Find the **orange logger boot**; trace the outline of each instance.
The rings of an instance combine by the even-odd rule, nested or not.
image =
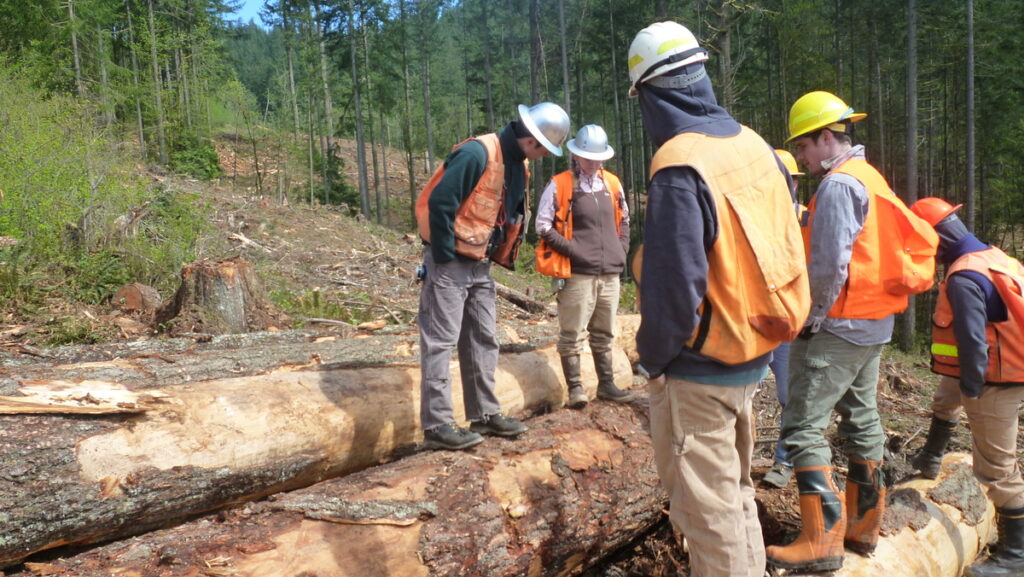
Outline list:
[[[846,521],[844,495],[837,487],[832,468],[828,466],[795,468],[795,472],[799,493],[802,524],[801,534],[788,546],[769,546],[766,551],[767,563],[786,569],[809,572],[838,570],[842,567],[844,554],[843,541],[846,529]]]
[[[862,554],[872,554],[876,547],[883,515],[886,507],[887,490],[880,461],[869,461],[850,458],[846,489],[846,507],[848,518],[845,537],[845,547]]]

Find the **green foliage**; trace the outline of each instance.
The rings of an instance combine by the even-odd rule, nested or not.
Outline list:
[[[45,327],[49,334],[44,342],[49,346],[58,346],[80,344],[92,344],[98,342],[103,338],[89,322],[75,317],[61,317],[50,322]]]
[[[182,263],[194,258],[195,244],[206,219],[194,195],[164,190],[138,178],[104,131],[90,120],[94,115],[88,105],[69,97],[47,94],[33,87],[24,75],[0,63],[0,189],[5,193],[0,205],[0,235],[18,239],[19,245],[0,254],[0,289],[9,298],[32,300],[33,293],[60,286],[69,297],[95,303],[108,296],[118,282],[133,280],[158,285],[171,281]]]
[[[275,290],[270,292],[269,296],[273,304],[291,316],[301,319],[306,318],[317,318],[339,320],[353,325],[375,319],[372,297],[365,293],[344,294],[346,305],[334,301],[324,295],[318,290],[296,292],[284,290]],[[366,303],[365,307],[355,303]]]
[[[173,142],[169,157],[172,168],[178,172],[190,175],[203,180],[210,180],[223,174],[217,153],[211,141],[200,138],[192,134],[181,134]]]

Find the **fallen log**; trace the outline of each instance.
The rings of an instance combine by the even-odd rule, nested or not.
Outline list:
[[[144,532],[235,502],[308,485],[329,477],[361,470],[421,440],[419,428],[419,370],[412,357],[404,363],[385,366],[323,370],[287,369],[261,375],[164,386],[143,415],[62,416],[58,415],[0,415],[0,502],[5,504],[0,516],[0,566],[15,562],[35,552],[62,545],[94,543]],[[559,358],[553,344],[533,349],[524,345],[525,350],[500,355],[496,391],[506,413],[517,414],[549,410],[565,403]],[[632,374],[626,356],[619,350],[615,359],[616,382],[622,389],[632,386]],[[453,395],[457,419],[464,419],[458,368],[453,364]],[[132,389],[119,384],[91,382],[87,386],[99,396],[103,387],[115,392]],[[584,362],[584,378],[592,397],[597,386],[592,363]],[[46,389],[46,382],[33,382],[35,393]]]
[[[370,577],[484,575],[491,577],[568,575],[624,545],[662,519],[666,498],[655,473],[646,426],[646,410],[642,407],[595,403],[583,411],[560,411],[531,420],[530,431],[516,441],[492,439],[470,451],[419,453],[408,458],[172,528],[93,549],[72,557],[32,565],[19,576],[71,573],[79,577],[189,575],[229,575],[240,577],[303,575]]]
[[[890,490],[888,506],[883,522],[883,535],[874,554],[868,558],[847,551],[842,570],[835,573],[836,577],[912,576],[917,577],[958,577],[995,535],[995,510],[971,471],[971,456],[960,453],[946,454],[939,479],[914,479],[900,484]]]

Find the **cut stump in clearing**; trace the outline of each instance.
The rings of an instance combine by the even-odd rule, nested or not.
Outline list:
[[[151,312],[161,305],[161,301],[159,293],[155,288],[139,283],[130,283],[121,287],[114,295],[112,299],[112,304],[121,311],[128,312]]]
[[[214,262],[208,259],[185,265],[181,273],[181,284],[173,299],[159,308],[154,319],[157,326],[171,333],[183,333],[230,334],[277,329],[286,319],[268,302],[251,263],[240,257],[234,258]]]

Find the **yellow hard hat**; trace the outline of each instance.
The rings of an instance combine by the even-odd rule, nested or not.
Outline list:
[[[839,132],[843,132],[843,125],[837,124],[841,121],[856,122],[866,117],[866,113],[857,113],[842,100],[834,94],[823,91],[813,91],[799,98],[793,105],[789,114],[789,128],[790,136],[785,142],[789,142],[798,137],[827,127]]]
[[[803,176],[804,173],[799,170],[797,163],[793,155],[789,151],[782,149],[775,149],[775,153],[782,161],[786,168],[792,176],[796,177],[799,176]]]

